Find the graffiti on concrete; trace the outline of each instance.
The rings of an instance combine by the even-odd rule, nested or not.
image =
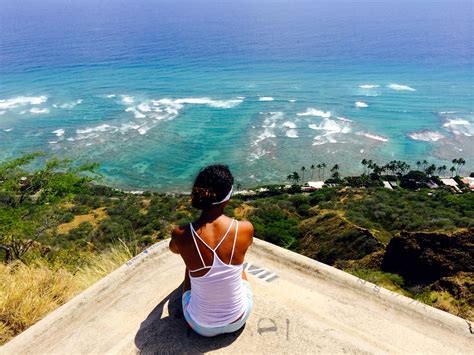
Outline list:
[[[265,333],[278,333],[278,327],[276,321],[271,318],[260,318],[258,322],[258,327],[257,331],[260,336]],[[289,341],[289,337],[290,323],[289,319],[285,319],[285,323],[286,327],[285,332],[286,340]]]
[[[269,270],[259,266],[258,266],[247,262],[243,264],[243,268],[246,273],[249,273],[267,282],[271,282],[275,280],[279,277],[276,273],[269,271]]]

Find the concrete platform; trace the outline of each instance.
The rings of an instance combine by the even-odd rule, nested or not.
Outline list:
[[[254,291],[254,309],[244,329],[236,333],[210,338],[202,338],[187,327],[181,313],[180,286],[184,273],[184,267],[180,257],[168,251],[168,240],[156,244],[52,313],[1,348],[0,354],[127,354],[141,352],[148,354],[164,352],[189,353],[215,352],[224,353],[428,353],[450,354],[474,352],[473,326],[463,319],[422,304],[359,279],[334,268],[256,239],[248,255],[246,268]]]

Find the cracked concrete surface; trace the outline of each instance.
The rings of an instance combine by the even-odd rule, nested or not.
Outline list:
[[[180,257],[168,251],[168,240],[157,243],[43,319],[0,349],[0,354],[115,354],[175,352],[262,353],[473,353],[474,337],[467,321],[387,290],[326,265],[256,239],[248,254],[246,266],[254,294],[254,309],[245,327],[236,333],[210,338],[200,337],[187,327],[181,313],[180,290],[184,267]]]

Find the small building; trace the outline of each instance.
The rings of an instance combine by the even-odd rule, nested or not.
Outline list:
[[[398,185],[396,181],[389,181],[390,186],[394,189],[399,187],[398,186]]]
[[[459,188],[457,183],[454,179],[450,178],[440,178],[441,182],[446,186],[450,187],[453,191],[457,192],[461,192],[461,190]]]
[[[463,183],[464,183],[472,190],[474,190],[474,177],[466,177],[462,179]]]
[[[439,188],[438,183],[437,185],[434,181],[430,180],[430,181],[426,183],[427,187],[431,189],[435,189]]]
[[[320,189],[325,185],[324,181],[308,181],[307,183],[308,187],[312,188],[313,189]]]
[[[383,183],[384,187],[388,189],[393,190],[393,189],[389,182],[387,181],[383,181]]]

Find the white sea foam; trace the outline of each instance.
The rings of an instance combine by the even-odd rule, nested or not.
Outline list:
[[[268,138],[275,138],[276,136],[271,129],[267,128],[265,128],[263,132],[259,135],[258,135],[256,140],[253,143],[253,145],[256,145],[262,141]]]
[[[333,136],[329,134],[324,134],[326,135],[319,135],[314,137],[314,141],[312,145],[322,145],[328,143],[333,144],[338,142]]]
[[[256,146],[257,145],[268,138],[276,138],[276,133],[275,131],[277,127],[277,121],[283,119],[285,113],[277,111],[279,112],[275,112],[263,113],[266,117],[263,122],[261,127],[265,129],[260,133],[252,144],[252,145]]]
[[[259,101],[274,101],[274,98],[272,97],[259,97]]]
[[[364,89],[369,89],[376,88],[380,87],[380,85],[370,84],[365,84],[363,85],[359,85],[359,88]]]
[[[14,129],[12,128],[7,128],[9,129],[4,129],[5,132],[10,132]]]
[[[407,135],[414,140],[425,141],[430,142],[428,141],[435,142],[446,137],[440,133],[435,131],[422,130],[424,131],[408,133],[410,134]]]
[[[355,101],[355,106],[358,108],[367,108],[368,106],[368,104],[364,102],[358,101],[356,103]]]
[[[140,127],[136,130],[142,135],[147,133],[146,132],[152,128],[152,127],[145,125]]]
[[[376,140],[384,142],[387,142],[388,140],[388,138],[382,136],[367,132],[356,132],[356,135],[363,136]]]
[[[64,129],[58,129],[52,132],[52,133],[56,135],[58,137],[62,137],[64,135],[65,131]]]
[[[121,95],[121,99],[122,103],[126,104],[130,104],[134,103],[135,100],[133,96],[125,95]]]
[[[350,122],[346,120],[338,120],[338,121],[328,118],[323,118],[322,122],[315,124],[313,123],[308,125],[308,128],[319,131],[323,131],[324,133],[314,137],[313,145],[320,145],[328,143],[336,143],[338,142],[336,138],[337,136],[351,132]]]
[[[140,126],[139,124],[127,123],[123,123],[119,129],[119,130],[121,133],[125,133],[130,130],[133,129],[133,130],[137,130],[141,127]]]
[[[292,103],[296,102],[296,99],[291,99],[288,101]]]
[[[297,127],[295,123],[290,121],[286,121],[283,123],[283,127],[289,128],[291,129],[295,129]]]
[[[386,86],[392,90],[401,91],[415,91],[417,90],[411,87],[406,85],[396,84],[390,84]]]
[[[127,112],[132,112],[134,114],[135,118],[139,119],[146,118],[146,115],[139,111],[134,107],[129,107],[124,110]]]
[[[336,117],[338,120],[346,122],[352,122],[354,121],[343,117]]]
[[[48,97],[43,95],[41,96],[35,96],[37,97],[29,96],[19,96],[14,98],[8,99],[4,99],[0,100],[0,109],[2,110],[6,110],[15,108],[20,106],[31,105],[38,105],[46,102],[48,98]]]
[[[469,120],[462,118],[448,118],[444,124],[443,123],[443,127],[452,132],[453,134],[458,135],[462,135],[467,136],[469,137],[474,136],[474,122],[470,122]]]
[[[83,129],[78,129],[77,128],[76,133],[81,134],[93,132],[104,132],[110,129],[111,128],[115,128],[107,124],[101,124],[101,125],[94,127],[90,127]]]
[[[324,112],[324,111],[318,109],[312,108],[307,108],[307,109],[305,112],[301,113],[297,113],[297,116],[313,116],[325,118],[330,118],[331,116],[331,112],[329,111]]]
[[[47,108],[38,108],[34,107],[29,110],[30,113],[35,114],[46,114],[50,112],[51,111]]]
[[[271,152],[261,147],[255,147],[257,148],[253,149],[248,158],[249,161],[253,161],[257,160],[266,155],[270,154]],[[250,178],[255,178],[254,175],[251,175]]]
[[[350,126],[346,124],[339,124],[335,121],[330,119],[324,119],[324,121],[319,124],[310,124],[307,126],[311,129],[316,130],[320,130],[324,131],[328,134],[343,133],[341,134],[349,133],[351,130]]]
[[[145,102],[141,103],[137,106],[137,109],[141,111],[142,112],[148,112],[152,111],[151,107],[150,107],[149,103]]]
[[[298,138],[298,132],[294,129],[290,129],[286,132],[286,136],[290,138]]]
[[[202,104],[207,105],[211,107],[218,108],[232,108],[238,105],[243,102],[243,99],[221,100],[215,100],[205,97],[203,98],[187,98],[174,100],[176,103],[181,104]]]
[[[173,99],[165,98],[154,100],[146,100],[141,102],[134,97],[129,95],[120,95],[121,102],[125,107],[124,111],[134,114],[134,122],[118,122],[114,125],[110,124],[104,124],[94,127],[89,127],[82,129],[76,130],[76,136],[69,141],[73,141],[90,139],[98,141],[102,141],[109,135],[117,132],[123,135],[130,131],[134,131],[141,135],[145,134],[157,125],[159,121],[175,119],[186,105],[205,105],[216,108],[225,109],[234,107],[243,102],[243,99],[219,100],[214,100],[207,97],[197,97]],[[93,144],[89,142],[85,145]]]
[[[114,98],[117,96],[114,94],[110,94],[105,97],[109,98]]]
[[[58,108],[67,109],[71,109],[78,105],[82,103],[84,101],[81,99],[79,99],[73,102],[64,103],[59,105],[55,104],[54,103],[53,107]]]
[[[106,132],[108,131],[112,132],[116,132],[118,129],[117,127],[109,125],[110,124],[103,124],[93,127],[89,127],[82,129],[78,129],[76,130],[76,134],[77,134],[75,138],[73,138],[72,141],[77,140],[81,140],[100,137],[100,133]]]

